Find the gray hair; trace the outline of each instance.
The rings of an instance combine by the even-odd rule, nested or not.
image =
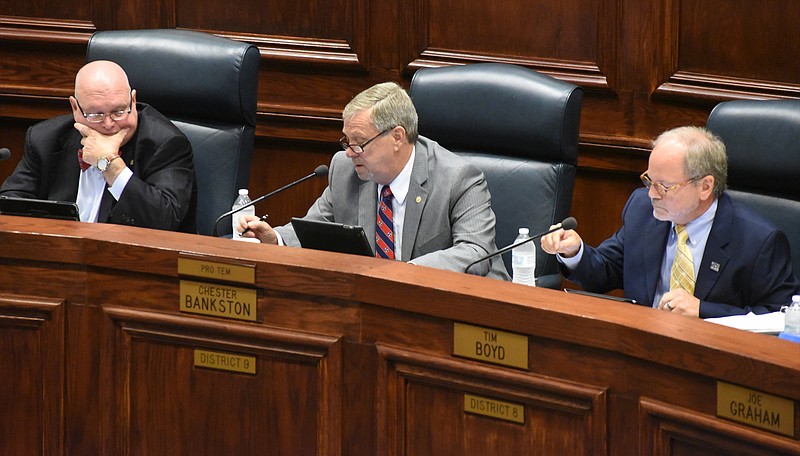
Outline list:
[[[665,131],[657,137],[653,143],[653,148],[664,142],[673,141],[685,148],[684,167],[686,174],[689,178],[697,178],[708,175],[714,176],[715,184],[713,191],[718,198],[727,187],[727,158],[726,147],[720,138],[703,127],[689,126],[684,126]]]
[[[411,99],[404,89],[394,82],[385,82],[373,86],[361,92],[352,99],[343,110],[342,117],[345,121],[356,113],[365,109],[373,108],[371,112],[371,120],[375,128],[381,132],[401,125],[405,129],[407,139],[410,144],[414,144],[418,137],[418,115]]]

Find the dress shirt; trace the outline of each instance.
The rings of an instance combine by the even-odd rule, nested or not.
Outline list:
[[[401,171],[389,185],[391,189],[393,197],[392,201],[393,221],[395,237],[395,259],[401,259],[403,224],[406,206],[406,199],[408,194],[411,176],[415,155],[415,146],[408,161]],[[380,192],[383,185],[377,185],[377,197],[380,201]]]
[[[695,278],[697,278],[704,251],[717,209],[718,202],[716,198],[711,205],[701,216],[685,225],[689,237],[687,244],[692,254]],[[660,269],[659,279],[652,306],[657,307],[661,298],[669,289],[671,269],[675,257],[677,246],[677,236],[674,229],[674,222],[668,238]],[[568,258],[556,255],[557,260],[571,270],[576,269],[581,260],[584,250],[583,241],[576,256]]]
[[[695,280],[697,280],[699,271],[706,245],[713,223],[717,208],[717,200],[715,199],[711,206],[701,216],[685,225],[688,236],[687,245],[691,251]],[[675,225],[673,222],[669,234],[665,253],[661,264],[660,277],[652,305],[655,308],[657,308],[662,296],[669,291],[671,270],[677,250],[677,235],[675,232]]]
[[[76,202],[79,209],[80,220],[83,222],[97,222],[98,214],[104,191],[107,184],[102,171],[95,166],[90,166],[87,170],[80,173],[80,177]],[[118,202],[125,187],[133,174],[129,168],[125,167],[113,184],[107,189]]]

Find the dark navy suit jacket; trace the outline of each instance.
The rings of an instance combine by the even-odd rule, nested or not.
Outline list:
[[[101,201],[97,222],[104,222],[176,231],[195,232],[196,200],[196,183],[191,145],[185,135],[164,116],[148,105],[137,102],[138,126],[133,138],[120,150],[120,155],[133,173],[118,202],[107,189]],[[48,119],[30,127],[26,135],[25,154],[12,175],[3,184],[0,195],[75,202],[77,198],[80,170],[77,160],[77,152],[80,147],[81,134],[73,127],[74,120],[71,114]]]
[[[733,201],[726,193],[719,198],[716,213],[698,273],[694,295],[700,299],[700,317],[705,318],[739,314],[774,312],[791,302],[792,295],[800,292],[800,282],[793,272],[788,238],[770,222],[746,207]],[[595,248],[584,245],[584,254],[577,268],[570,273],[566,268],[561,268],[567,278],[578,283],[588,291],[604,293],[619,288],[623,289],[625,296],[636,300],[640,305],[651,306],[654,298],[671,223],[657,220],[652,216],[652,208],[646,188],[635,190],[622,212],[623,226],[611,237]]]

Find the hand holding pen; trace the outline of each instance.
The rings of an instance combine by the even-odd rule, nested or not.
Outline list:
[[[249,226],[246,228],[240,233],[239,234],[240,237],[243,237],[247,232],[251,231]],[[268,219],[269,215],[267,214],[266,214],[259,218],[259,221],[264,222]]]

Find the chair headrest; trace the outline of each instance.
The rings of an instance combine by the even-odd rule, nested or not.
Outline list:
[[[207,120],[255,125],[257,96],[258,70],[260,59],[258,48],[250,44],[232,40],[201,32],[170,29],[149,29],[145,30],[119,30],[95,32],[90,39],[87,48],[87,62],[98,60],[108,60],[116,62],[126,71],[132,88],[137,90],[137,100],[151,105],[169,117],[190,118],[199,117]]]
[[[720,137],[726,146],[728,157],[728,184],[735,189],[745,189],[793,199],[800,200],[800,187],[797,183],[800,172],[800,100],[737,100],[719,103],[710,113],[707,123],[707,128]]]
[[[523,67],[507,64],[483,63],[458,66],[421,69],[414,74],[409,91],[419,115],[420,133],[433,139],[454,150],[479,151],[565,162],[576,165],[580,112],[583,92],[581,88]]]

